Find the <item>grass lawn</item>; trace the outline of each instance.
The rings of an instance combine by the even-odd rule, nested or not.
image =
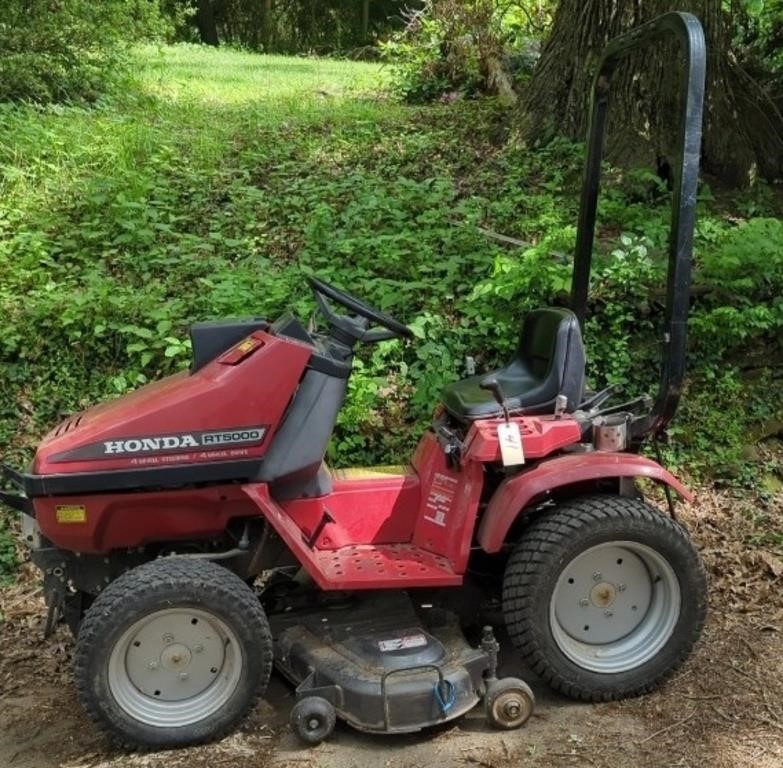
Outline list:
[[[374,64],[254,54],[189,45],[163,47],[151,46],[140,48],[135,82],[96,109],[57,107],[41,110],[0,105],[0,160],[3,166],[2,191],[5,207],[18,206],[33,216],[38,207],[59,203],[64,195],[104,174],[148,176],[155,168],[147,167],[165,147],[176,151],[191,169],[217,173],[236,145],[260,130],[278,129],[287,121],[321,124],[331,120],[377,120],[388,106],[356,98],[377,88],[383,79],[382,67]]]
[[[350,99],[364,92],[375,92],[384,77],[384,68],[377,64],[342,60],[254,54],[223,48],[217,49],[185,44],[177,46],[161,48],[149,46],[141,50],[143,65],[141,72],[145,89],[169,101],[194,102],[214,106],[263,104],[268,115],[308,112],[322,103],[324,97]]]

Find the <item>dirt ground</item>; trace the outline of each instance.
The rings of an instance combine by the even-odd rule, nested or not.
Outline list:
[[[641,699],[601,705],[578,704],[555,695],[516,663],[507,645],[502,672],[528,678],[538,697],[537,713],[520,731],[501,733],[489,730],[479,709],[448,727],[410,736],[381,738],[363,735],[341,725],[330,740],[316,748],[301,748],[285,724],[293,699],[285,683],[274,677],[266,697],[240,731],[216,744],[184,750],[139,755],[120,753],[98,736],[77,703],[70,675],[72,640],[64,627],[46,641],[41,639],[44,610],[34,571],[26,565],[20,584],[0,591],[0,696],[0,765],[4,768],[242,768],[404,768],[427,765],[502,768],[509,766],[661,766],[726,768],[783,766],[783,562],[766,542],[783,528],[783,498],[749,499],[738,493],[703,491],[697,504],[680,512],[701,549],[711,576],[711,612],[702,640],[689,664],[657,692]]]

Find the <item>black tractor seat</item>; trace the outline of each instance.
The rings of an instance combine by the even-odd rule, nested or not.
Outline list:
[[[567,412],[575,410],[583,398],[585,382],[585,354],[578,320],[572,311],[564,308],[542,308],[529,313],[524,320],[516,353],[510,363],[503,368],[464,379],[449,385],[443,390],[442,403],[452,416],[462,421],[490,418],[502,415],[502,411],[490,392],[480,388],[480,382],[493,375],[501,385],[509,410],[520,410],[527,414],[540,414],[553,411],[557,396],[563,394],[567,399]]]

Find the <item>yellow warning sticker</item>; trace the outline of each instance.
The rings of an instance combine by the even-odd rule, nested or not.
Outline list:
[[[332,473],[336,479],[345,480],[372,479],[378,479],[391,476],[407,475],[412,472],[411,466],[397,465],[391,465],[389,466],[357,467],[333,470]]]
[[[63,524],[78,523],[85,523],[87,519],[86,507],[82,505],[59,505],[55,507],[56,515],[56,521]]]
[[[254,339],[249,339],[240,343],[237,347],[237,351],[244,353],[249,351],[253,349],[256,343]]]

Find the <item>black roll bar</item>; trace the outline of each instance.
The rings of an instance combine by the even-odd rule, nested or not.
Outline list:
[[[660,387],[653,408],[640,433],[657,435],[662,432],[674,416],[681,392],[687,352],[687,323],[700,151],[706,60],[706,46],[701,22],[691,13],[671,11],[610,41],[604,51],[593,81],[585,162],[575,249],[571,296],[571,305],[583,329],[586,314],[600,177],[612,77],[619,61],[635,49],[670,35],[676,37],[685,56],[685,65],[681,74],[681,93],[682,105],[678,136],[677,156],[671,164],[674,174],[669,248],[665,322]]]

